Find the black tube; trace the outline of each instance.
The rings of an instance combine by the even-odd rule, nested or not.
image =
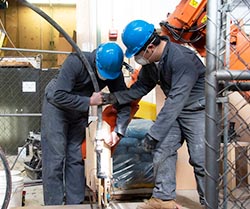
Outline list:
[[[10,201],[12,189],[12,184],[11,173],[7,159],[1,147],[0,148],[0,158],[3,165],[3,166],[5,173],[5,177],[2,177],[6,179],[6,186],[5,195],[2,207],[0,208],[3,209],[7,209]]]

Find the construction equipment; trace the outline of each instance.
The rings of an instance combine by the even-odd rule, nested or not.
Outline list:
[[[200,55],[204,57],[206,54],[205,46],[206,32],[206,22],[207,18],[206,13],[206,8],[207,0],[191,1],[193,0],[182,0],[176,7],[175,11],[172,13],[167,15],[167,20],[160,23],[161,29],[161,35],[166,35],[174,42],[182,44],[187,44],[197,50]]]
[[[109,208],[110,204],[112,188],[112,179],[113,167],[112,155],[114,152],[116,145],[111,148],[104,142],[105,137],[109,137],[108,136],[112,130],[113,131],[116,125],[117,111],[112,105],[108,105],[102,112],[102,118],[103,122],[102,125],[102,129],[97,130],[97,120],[92,120],[86,130],[86,138],[82,145],[82,155],[85,162],[85,170],[86,184],[92,192],[92,201],[90,202],[97,203],[97,208]],[[131,103],[131,108],[130,119],[132,119],[136,113],[139,108],[138,104],[140,100],[137,100]],[[131,80],[130,85],[136,81],[138,76],[139,70],[134,70],[131,76]],[[129,66],[128,70],[132,71],[131,66],[127,65]],[[97,167],[101,165],[100,169]]]
[[[103,122],[101,131],[96,129],[97,125],[96,119],[92,121],[86,130],[86,140],[83,142],[82,147],[83,158],[85,162],[85,168],[86,184],[92,192],[92,202],[97,203],[97,208],[108,208],[110,203],[111,198],[112,184],[112,176],[113,168],[112,155],[116,146],[116,145],[111,148],[104,142],[105,136],[106,138],[115,127],[117,115],[116,109],[112,105],[108,105],[104,110],[102,114]],[[138,109],[138,102],[140,101],[136,101],[132,104],[131,119]],[[99,164],[102,167],[98,168]]]
[[[206,43],[206,29],[207,17],[206,12],[207,0],[182,0],[176,7],[175,11],[172,13],[167,15],[166,21],[160,22],[161,30],[161,35],[167,35],[174,42],[181,44],[185,44],[190,46],[198,52],[202,57],[206,57],[206,51],[205,47]],[[227,67],[232,70],[244,70],[242,69],[250,70],[250,66],[249,65],[250,59],[249,55],[250,51],[250,46],[249,37],[241,27],[243,25],[242,20],[235,23],[231,22],[230,35],[230,65]],[[242,95],[248,102],[250,98],[250,91],[241,92]],[[242,86],[242,82],[236,84]]]
[[[86,155],[85,164],[86,184],[92,192],[93,192],[91,196],[93,200],[91,202],[98,203],[98,208],[104,208],[108,207],[110,198],[111,191],[112,167],[111,148],[105,144],[103,139],[110,133],[110,127],[105,121],[102,125],[102,131],[96,129],[97,125],[97,121],[92,121],[88,128],[86,130]],[[102,165],[100,169],[96,168],[100,165]]]

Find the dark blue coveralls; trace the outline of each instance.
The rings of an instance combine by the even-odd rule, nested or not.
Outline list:
[[[139,73],[138,80],[128,91],[115,92],[114,94],[121,105],[133,100],[140,98],[148,93],[158,84],[159,84],[166,97],[164,105],[158,115],[154,124],[150,129],[148,133],[158,142],[154,151],[154,157],[153,161],[155,184],[153,191],[153,197],[163,200],[169,200],[176,199],[176,169],[177,151],[182,145],[185,139],[190,157],[189,162],[193,167],[197,184],[197,188],[200,198],[200,202],[204,204],[204,178],[205,174],[204,170],[205,152],[205,79],[205,66],[193,51],[183,46],[170,42],[167,37],[161,37],[167,41],[164,51],[158,64],[153,63],[143,66]]]
[[[41,136],[42,150],[42,174],[44,194],[44,201],[45,205],[63,205],[66,198],[65,204],[78,204],[84,201],[85,195],[84,161],[82,159],[81,147],[82,143],[85,138],[85,129],[88,124],[89,108],[90,97],[94,91],[92,81],[86,68],[76,54],[70,54],[63,64],[57,77],[50,81],[45,90],[45,95],[42,112]],[[130,105],[121,105],[117,107],[118,113],[117,123],[115,131],[124,136],[129,120]],[[101,81],[96,75],[100,90],[107,86],[110,92],[127,89],[122,72],[118,79]],[[83,52],[96,74],[95,58],[96,54],[94,50],[93,52]]]

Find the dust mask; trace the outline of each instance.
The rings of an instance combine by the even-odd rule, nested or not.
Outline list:
[[[136,57],[134,58],[137,63],[141,65],[146,65],[150,63],[148,59],[147,60],[144,56],[140,55],[136,55],[138,56],[134,56]]]
[[[150,56],[148,59],[144,57],[145,53],[146,53],[147,47],[145,50],[143,54],[144,55],[138,55],[134,57],[135,61],[139,64],[141,65],[145,65],[150,64],[150,61],[149,61],[152,56],[154,55],[158,48],[158,46],[157,46],[154,51]]]

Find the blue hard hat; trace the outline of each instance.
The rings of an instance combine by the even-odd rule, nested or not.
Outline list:
[[[154,25],[147,22],[143,20],[135,20],[133,21],[132,21],[127,25],[123,31],[122,36],[122,40],[124,44],[127,48],[125,54],[127,58],[130,58],[140,51],[145,44],[149,39],[150,38],[154,31]]]
[[[108,79],[114,79],[118,77],[121,74],[122,70],[121,72],[123,61],[124,56],[122,50],[118,44],[111,42],[107,42],[109,43],[100,44],[97,49],[96,52],[96,64],[98,72],[103,78]]]

